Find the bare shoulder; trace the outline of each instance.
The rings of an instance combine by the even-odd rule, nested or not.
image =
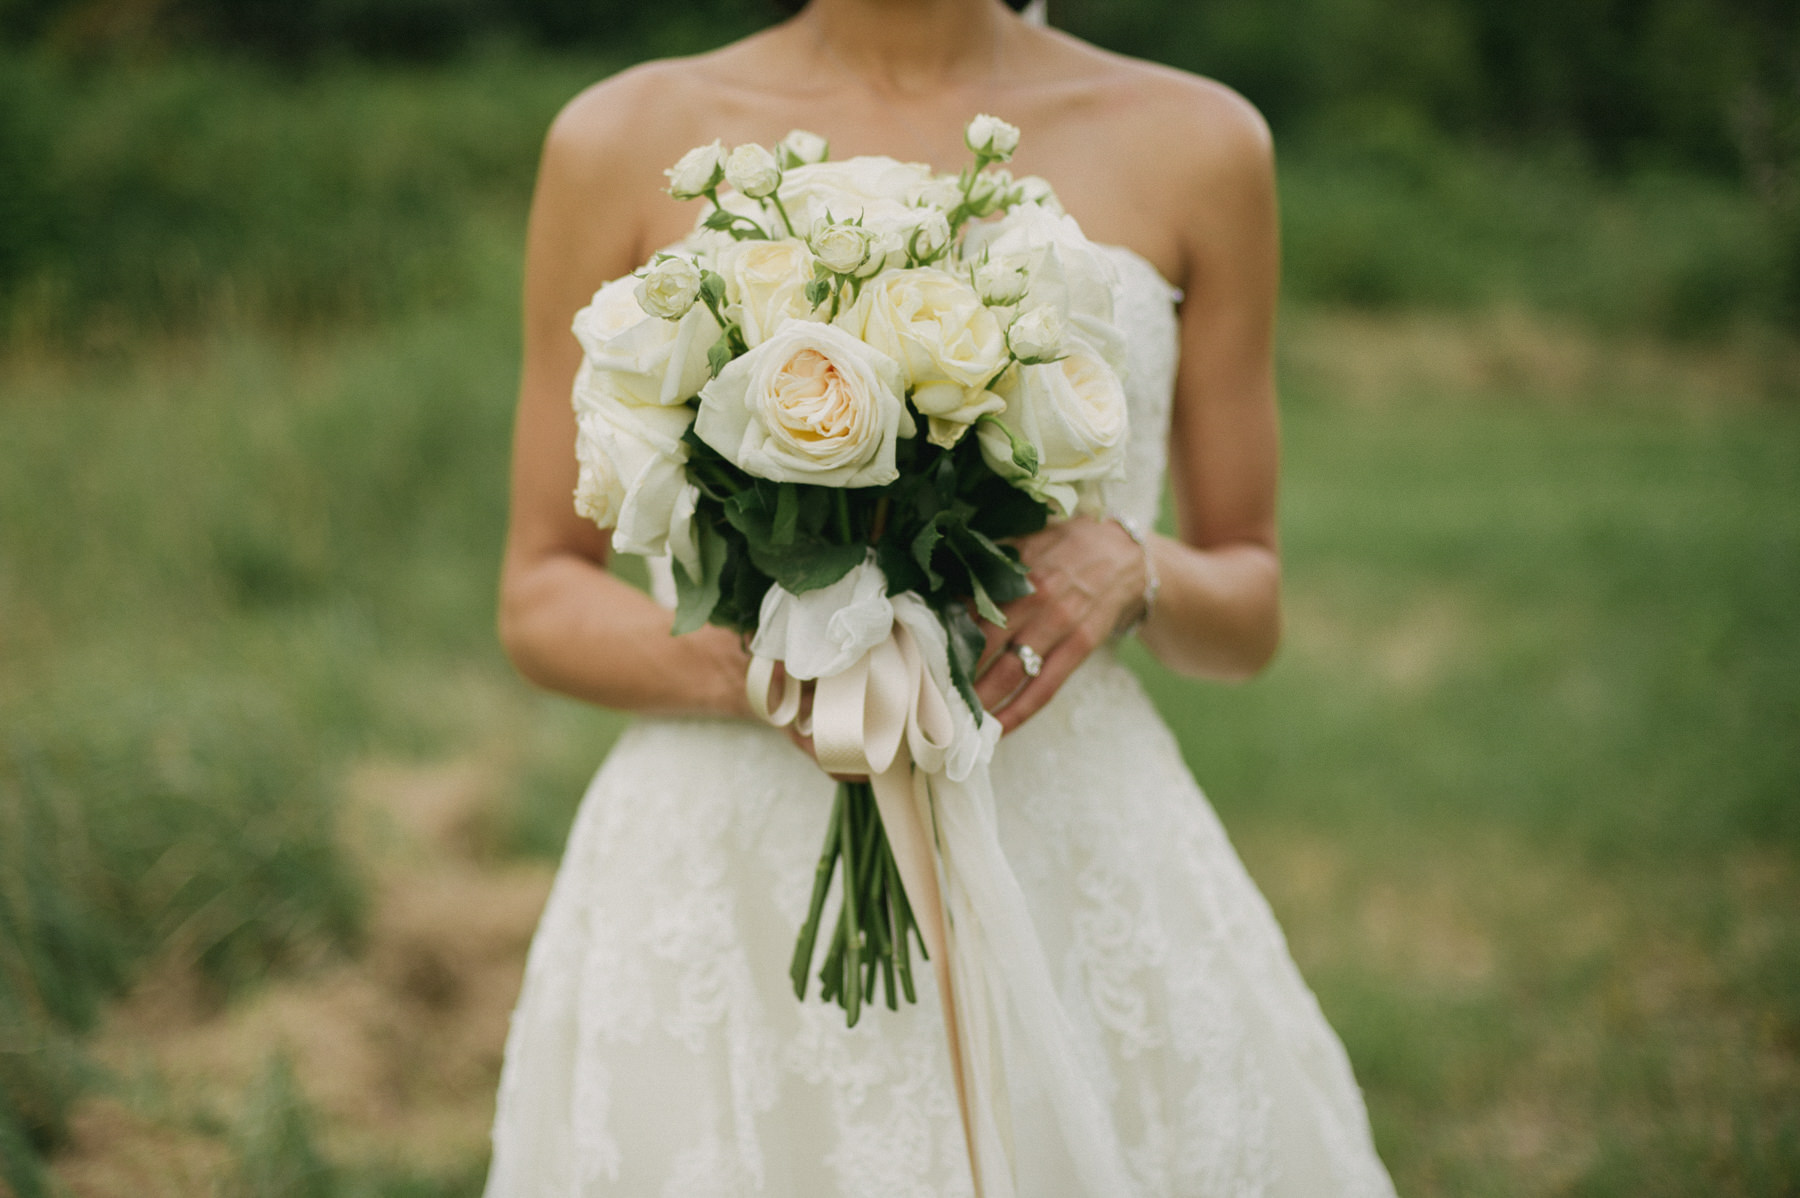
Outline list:
[[[1033,32],[1031,69],[1015,82],[1018,109],[1027,120],[1028,147],[1022,148],[1020,168],[1049,177],[1066,205],[1096,239],[1129,245],[1154,262],[1171,279],[1184,287],[1220,245],[1264,243],[1272,239],[1274,199],[1272,146],[1267,122],[1248,100],[1219,81],[1114,53],[1054,30]]]
[[[1265,170],[1272,157],[1272,138],[1266,121],[1249,99],[1219,81],[1172,67],[1104,50],[1065,34],[1051,33],[1064,76],[1089,96],[1095,115],[1119,136],[1118,149],[1153,162],[1164,173],[1184,167],[1208,176]]]
[[[588,87],[567,102],[551,123],[545,142],[538,184],[540,203],[578,205],[585,213],[606,213],[607,239],[622,243],[633,265],[651,250],[670,240],[669,228],[685,228],[692,218],[666,195],[664,171],[693,146],[712,139],[717,127],[717,102],[707,84],[743,45],[739,43],[709,54],[649,61],[626,69]]]
[[[689,90],[681,82],[695,70],[691,60],[669,59],[641,63],[589,86],[565,104],[551,124],[546,143],[546,159],[580,171],[584,167],[611,174],[641,159],[654,159],[662,166],[668,165],[665,145],[687,144],[696,121],[687,101]]]

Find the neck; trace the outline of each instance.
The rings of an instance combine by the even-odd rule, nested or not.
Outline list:
[[[900,95],[914,95],[989,76],[1013,15],[1000,0],[812,0],[796,20],[818,40],[819,52],[858,74],[871,88]]]

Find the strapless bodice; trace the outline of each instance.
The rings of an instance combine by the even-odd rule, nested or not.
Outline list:
[[[1122,381],[1128,398],[1129,435],[1124,478],[1106,484],[1104,495],[1107,511],[1135,519],[1148,528],[1155,520],[1160,504],[1167,461],[1169,425],[1179,343],[1175,304],[1181,295],[1149,260],[1125,246],[1100,245],[1117,270],[1114,287],[1115,323],[1123,336],[1126,350]]]

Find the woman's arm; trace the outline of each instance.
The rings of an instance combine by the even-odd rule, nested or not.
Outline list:
[[[1196,165],[1186,251],[1186,296],[1181,309],[1181,367],[1174,402],[1169,460],[1179,541],[1155,540],[1152,547],[1162,583],[1154,615],[1140,630],[1141,640],[1162,663],[1185,674],[1244,680],[1260,671],[1274,656],[1280,630],[1276,500],[1279,442],[1273,363],[1273,331],[1279,276],[1278,230],[1272,150],[1266,125],[1248,102],[1219,88],[1222,94],[1207,151]]]
[[[540,686],[609,707],[655,713],[747,714],[742,685],[747,660],[735,635],[712,626],[682,637],[670,636],[671,616],[646,596],[606,571],[608,537],[573,511],[576,427],[569,396],[581,353],[569,326],[600,284],[634,270],[649,248],[641,244],[647,204],[666,203],[659,139],[646,135],[645,113],[654,111],[654,79],[641,67],[587,91],[560,113],[546,141],[530,217],[524,281],[523,367],[514,438],[510,521],[501,579],[498,632],[519,672]]]
[[[1215,84],[1187,80],[1175,113],[1161,113],[1153,134],[1164,152],[1166,194],[1183,206],[1171,218],[1181,237],[1186,297],[1180,312],[1181,365],[1174,398],[1169,458],[1179,537],[1149,539],[1160,587],[1153,614],[1138,631],[1157,659],[1181,673],[1231,679],[1250,678],[1270,661],[1279,639],[1279,559],[1276,546],[1277,419],[1272,366],[1272,338],[1279,265],[1272,153],[1266,126],[1249,103]],[[989,709],[1014,696],[997,714],[1009,732],[1040,709],[1093,648],[1140,611],[1146,578],[1144,554],[1123,529],[1110,522],[1075,519],[1024,540],[1021,549],[1037,590],[1007,608],[1008,628],[990,631],[990,646],[1022,642],[1044,656],[1043,673],[1029,681],[1016,653],[997,655],[977,689]],[[1193,146],[1185,161],[1169,163],[1168,145]]]

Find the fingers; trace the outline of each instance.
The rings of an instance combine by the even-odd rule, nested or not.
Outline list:
[[[1079,627],[1060,640],[1049,653],[1045,654],[1042,668],[1037,678],[1027,679],[1007,703],[994,714],[999,719],[1004,733],[1012,732],[1048,704],[1063,684],[1092,652],[1099,642]]]

